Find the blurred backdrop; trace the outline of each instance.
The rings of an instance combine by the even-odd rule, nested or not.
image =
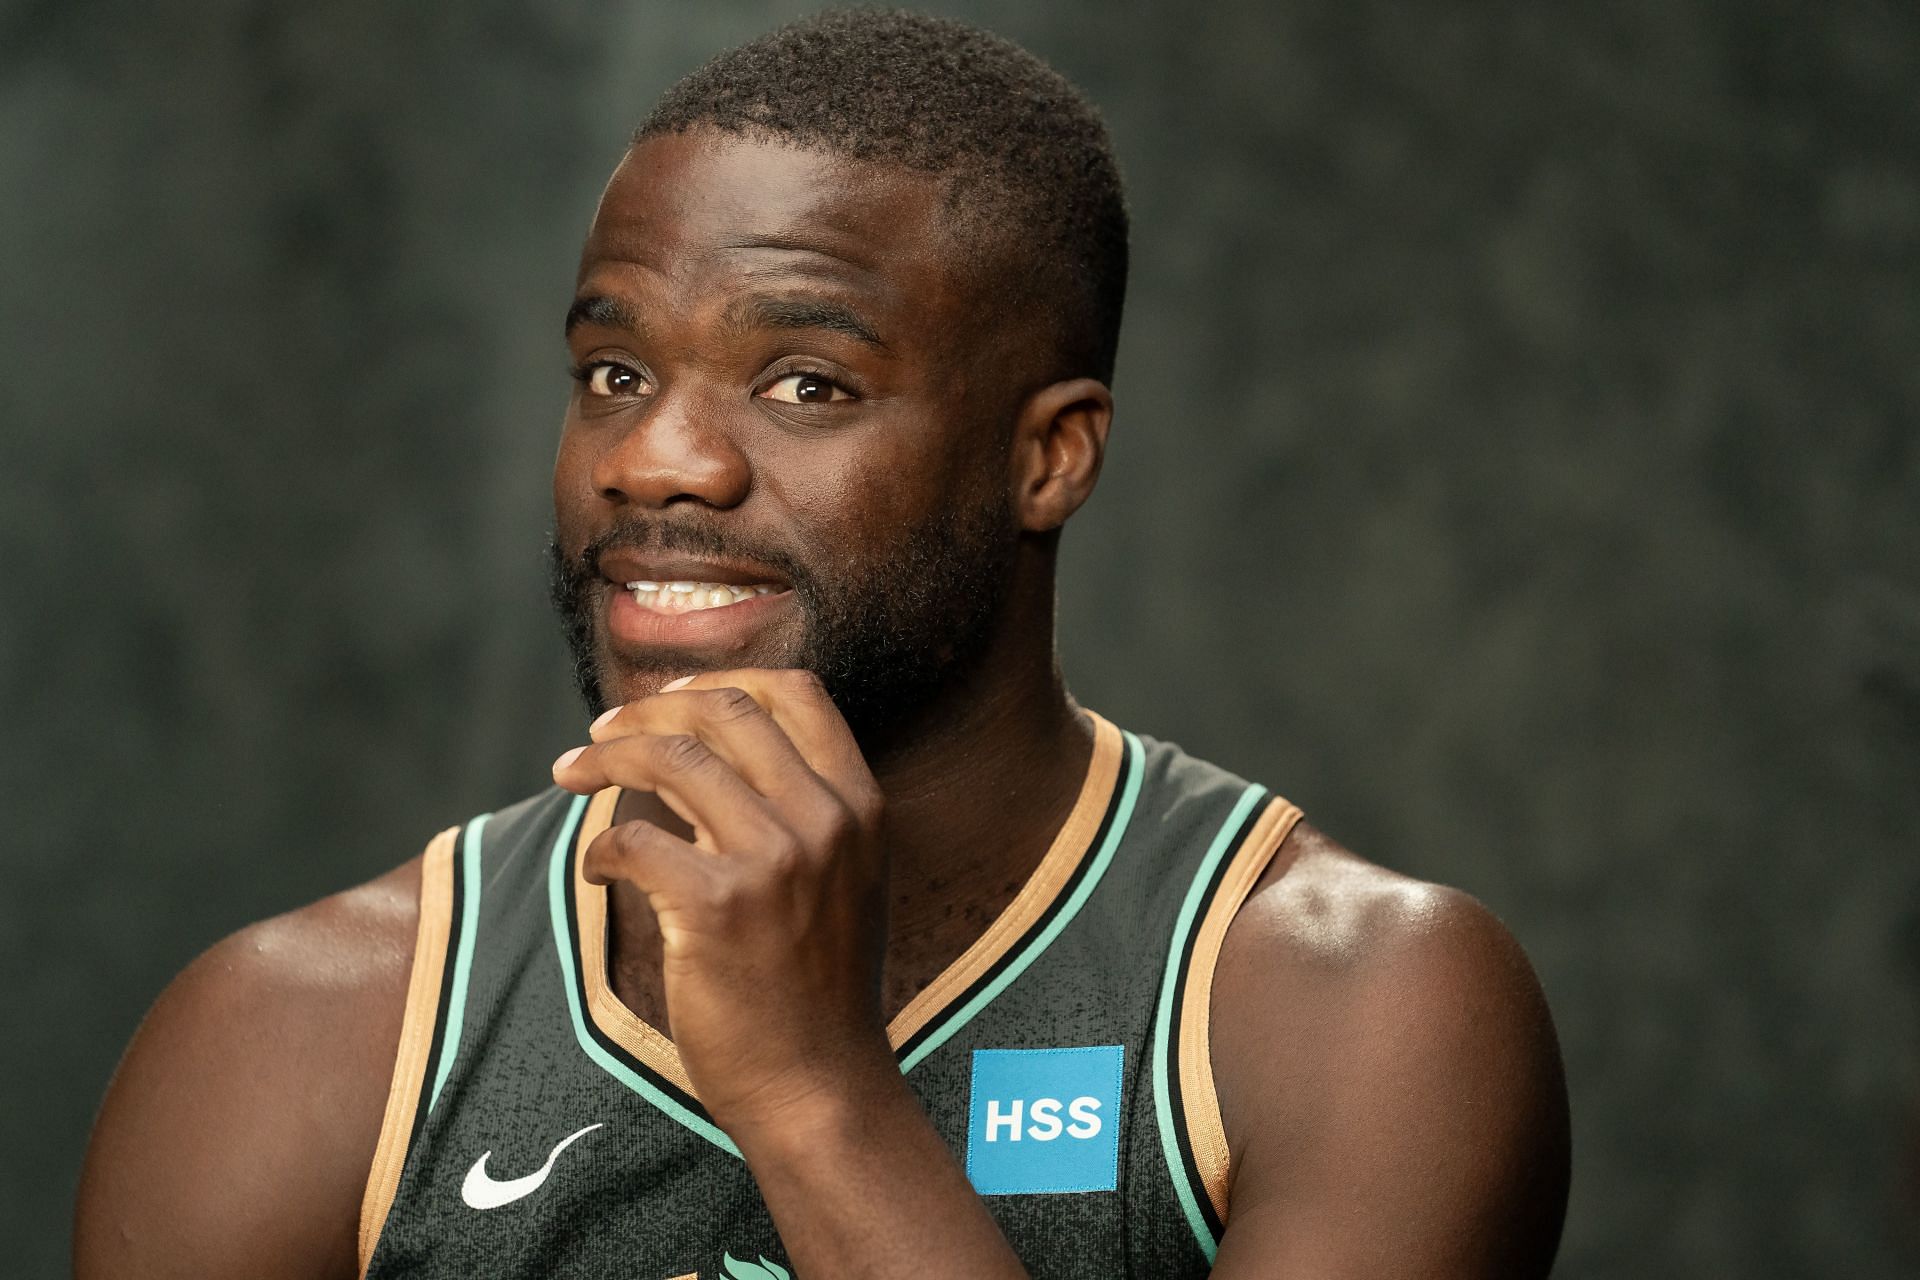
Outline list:
[[[1665,0],[1415,5],[1343,0],[1217,0],[1209,4],[985,1],[935,5],[1028,43],[1105,105],[1130,182],[1137,246],[1112,454],[1099,497],[1068,533],[1061,614],[1067,672],[1083,702],[1277,787],[1353,848],[1397,868],[1469,888],[1523,939],[1550,993],[1571,1072],[1577,1166],[1560,1276],[1915,1275],[1920,1175],[1920,182],[1920,9],[1908,3]],[[443,4],[15,0],[0,6],[0,967],[0,1234],[27,1275],[58,1275],[83,1139],[118,1052],[167,978],[221,934],[389,868],[441,827],[534,790],[582,728],[542,593],[548,469],[566,387],[559,331],[580,236],[629,128],[678,73],[806,6],[502,1]]]

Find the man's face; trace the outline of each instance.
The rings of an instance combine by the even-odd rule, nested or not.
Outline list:
[[[977,657],[999,608],[1018,540],[1008,502],[1004,452],[1009,401],[1003,373],[969,358],[980,349],[936,181],[918,173],[704,130],[640,143],[611,178],[585,247],[567,337],[577,377],[555,466],[554,598],[570,637],[582,690],[594,710],[647,695],[672,676],[731,666],[804,667],[817,671],[858,733],[899,721]]]

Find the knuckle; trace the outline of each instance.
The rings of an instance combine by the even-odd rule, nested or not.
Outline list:
[[[877,827],[883,819],[885,806],[884,796],[877,784],[870,781],[862,781],[853,785],[841,802],[844,810],[858,827]]]
[[[786,689],[796,694],[807,696],[824,695],[824,686],[817,673],[810,669],[800,668],[790,668],[776,673],[777,682]]]
[[[790,875],[797,871],[808,861],[804,844],[790,832],[782,830],[768,836],[762,848],[762,858],[769,871],[776,875]]]
[[[751,918],[752,913],[751,892],[736,876],[716,877],[708,882],[701,894],[706,911],[720,921]]]
[[[822,808],[818,821],[821,840],[829,844],[837,846],[851,839],[862,829],[861,819],[854,809],[836,796],[831,798]]]
[[[737,720],[758,714],[761,710],[757,701],[745,690],[734,686],[702,691],[702,713],[709,720],[722,723]]]
[[[638,854],[650,843],[651,828],[643,823],[635,821],[621,824],[612,828],[590,846],[588,856],[592,858],[594,849],[607,842],[607,859],[617,861]]]
[[[617,829],[595,838],[589,845],[583,857],[582,870],[589,876],[603,876],[614,868],[624,850],[624,838]]]
[[[645,861],[655,833],[649,824],[638,820],[616,825],[603,832],[590,843],[582,858],[582,871],[588,878],[609,883],[615,880],[630,878]]]
[[[650,750],[658,767],[669,772],[686,772],[702,767],[710,757],[708,749],[698,738],[687,734],[667,734],[651,739]]]

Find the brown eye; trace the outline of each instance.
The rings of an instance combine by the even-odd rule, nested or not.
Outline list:
[[[780,379],[762,394],[767,398],[786,403],[799,404],[812,404],[851,399],[851,395],[826,378],[813,374],[794,374]]]
[[[643,384],[638,374],[623,366],[607,362],[599,362],[588,367],[584,380],[589,394],[601,397],[610,397],[639,394]]]

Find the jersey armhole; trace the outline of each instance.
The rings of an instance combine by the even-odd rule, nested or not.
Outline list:
[[[1210,1037],[1212,985],[1222,944],[1232,921],[1301,818],[1301,809],[1276,796],[1264,809],[1224,869],[1196,927],[1183,989],[1176,1051],[1184,1127],[1196,1170],[1217,1222],[1224,1225],[1228,1211],[1229,1150],[1214,1077]]]
[[[443,830],[428,845],[422,857],[418,919],[414,951],[402,1027],[381,1128],[362,1201],[358,1230],[359,1276],[365,1277],[393,1200],[421,1113],[427,1071],[441,1020],[455,905],[455,855],[460,827]]]

